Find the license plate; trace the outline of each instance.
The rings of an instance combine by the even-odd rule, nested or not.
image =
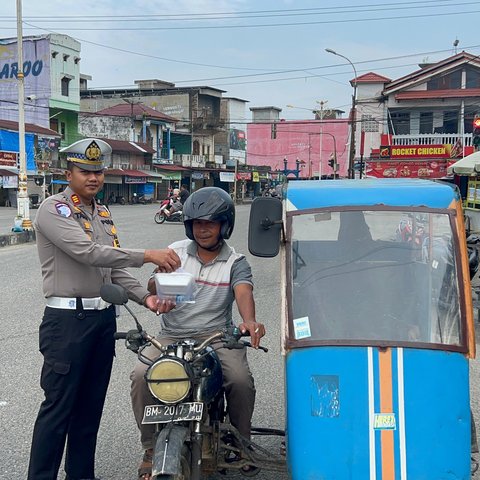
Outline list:
[[[189,402],[175,405],[157,405],[145,406],[142,424],[146,424],[165,423],[183,421],[197,421],[201,420],[203,411],[203,403],[199,402]]]

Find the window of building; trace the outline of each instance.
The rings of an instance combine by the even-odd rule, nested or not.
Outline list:
[[[61,92],[62,96],[69,96],[69,87],[70,79],[66,77],[63,77],[61,81]]]
[[[63,56],[63,61],[67,61],[70,56],[71,55],[65,54]]]
[[[196,140],[193,142],[192,149],[193,150],[192,153],[194,155],[199,155],[200,153],[200,145],[198,140]]]
[[[480,70],[471,68],[467,68],[466,71],[466,88],[480,88]]]
[[[421,112],[420,114],[420,118],[419,133],[422,134],[429,134],[433,133],[433,112]]]
[[[443,117],[443,133],[447,134],[458,133],[458,112],[456,111],[445,111]]]
[[[61,139],[64,140],[66,139],[66,124],[64,122],[60,122],[60,129],[59,133],[61,134]]]
[[[461,80],[462,74],[461,70],[457,70],[444,75],[439,75],[434,77],[429,81],[427,83],[427,90],[433,90],[456,89],[461,89]]]
[[[59,127],[58,120],[57,118],[53,118],[51,119],[50,120],[50,129],[55,131],[58,132],[59,132]]]
[[[367,132],[378,132],[379,128],[377,120],[370,114],[362,114],[361,119],[361,125],[362,131]]]
[[[392,133],[395,135],[410,134],[410,112],[391,112],[390,115],[391,125],[392,129]]]
[[[74,63],[77,64],[80,62],[81,58],[79,57],[74,57]]]

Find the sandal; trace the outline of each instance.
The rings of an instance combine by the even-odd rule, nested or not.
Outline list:
[[[152,475],[153,449],[147,449],[144,453],[141,464],[138,469],[138,479],[143,480],[150,480]]]

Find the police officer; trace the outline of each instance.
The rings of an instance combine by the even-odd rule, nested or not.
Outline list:
[[[37,245],[43,278],[43,288],[47,304],[39,331],[39,344],[44,360],[40,383],[45,395],[34,428],[28,475],[28,480],[56,480],[66,442],[65,472],[68,480],[95,480],[94,462],[97,434],[114,357],[115,308],[99,298],[100,286],[113,283],[123,286],[128,292],[129,298],[156,312],[159,307],[158,298],[150,293],[124,268],[139,267],[148,262],[156,264],[161,271],[171,272],[180,266],[180,260],[174,250],[137,250],[120,248],[116,227],[107,208],[96,203],[95,196],[104,186],[103,155],[111,153],[111,147],[104,141],[90,138],[79,141],[60,151],[67,154],[67,168],[66,175],[69,185],[63,192],[45,199],[37,213],[35,221]]]

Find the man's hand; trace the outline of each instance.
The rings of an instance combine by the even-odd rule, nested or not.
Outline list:
[[[150,310],[158,315],[163,313],[167,313],[177,305],[173,302],[167,300],[163,300],[159,299],[156,295],[148,295],[144,301],[145,306]]]
[[[244,322],[239,325],[239,328],[242,333],[249,332],[251,339],[250,343],[254,348],[258,349],[260,344],[260,340],[265,334],[265,328],[263,324],[255,322]]]
[[[180,267],[181,263],[180,259],[174,250],[170,249],[162,249],[160,250],[146,250],[144,254],[144,263],[155,263],[158,267],[158,271],[163,272],[169,273],[174,271]]]

